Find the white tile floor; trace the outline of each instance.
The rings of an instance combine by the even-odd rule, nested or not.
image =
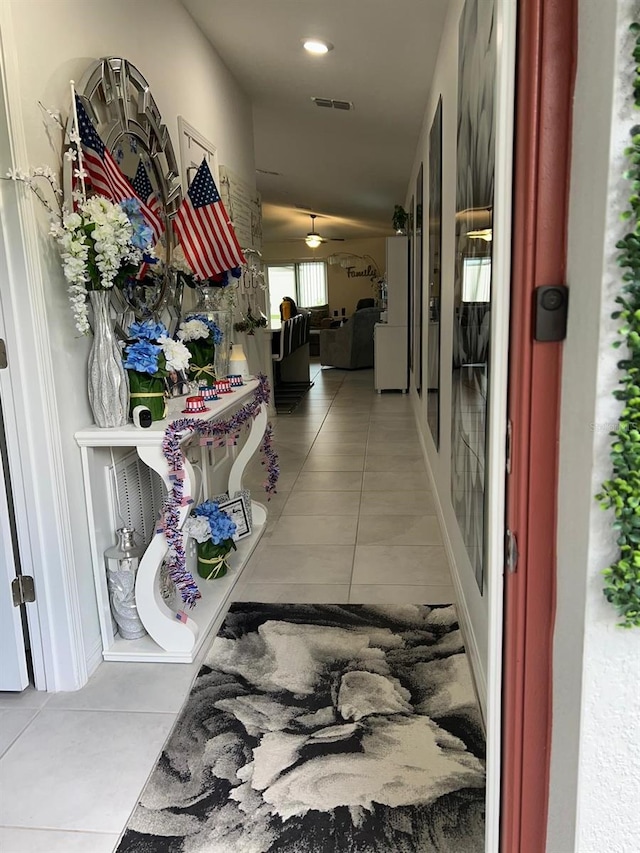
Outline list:
[[[276,447],[280,456],[282,475],[278,494],[269,502],[269,525],[236,590],[235,599],[271,602],[348,603],[449,603],[455,597],[408,397],[395,394],[375,395],[372,371],[318,370],[314,386],[294,414],[275,419]],[[191,686],[199,665],[103,663],[84,689],[75,693],[48,695],[29,690],[20,695],[0,694],[0,850],[4,853],[110,853],[115,846]],[[258,461],[249,468],[246,486],[258,496],[263,473]]]

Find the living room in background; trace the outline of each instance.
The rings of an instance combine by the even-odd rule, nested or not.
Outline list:
[[[267,274],[269,289],[270,311],[270,317],[272,324],[280,324],[280,304],[285,296],[293,297],[298,307],[311,308],[328,304],[327,287],[327,276],[326,263],[322,261],[301,262],[267,265]]]

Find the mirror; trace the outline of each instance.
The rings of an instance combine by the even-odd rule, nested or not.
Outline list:
[[[418,396],[422,396],[423,324],[423,185],[423,165],[421,162],[416,182],[415,209],[415,259],[414,320],[414,339],[416,352],[414,356],[415,372],[415,386]]]
[[[427,419],[436,449],[439,449],[440,437],[440,396],[441,294],[441,231],[442,209],[442,99],[440,97],[430,131],[429,144],[429,231],[428,254],[429,294],[427,347]]]
[[[95,128],[105,145],[109,149],[123,174],[133,183],[141,167],[148,178],[154,205],[165,224],[164,233],[156,250],[161,263],[151,266],[140,280],[133,279],[121,290],[113,290],[111,303],[116,319],[116,330],[122,336],[132,321],[155,317],[165,323],[171,335],[175,330],[181,309],[182,286],[170,269],[174,241],[170,220],[179,207],[182,197],[178,166],[169,134],[150,91],[148,83],[138,69],[124,58],[108,57],[99,60],[88,69],[76,89]],[[72,164],[65,160],[65,195],[70,200],[72,182]]]
[[[496,68],[494,4],[491,0],[466,0],[459,28],[458,121],[453,314],[452,408],[451,423],[451,486],[452,502],[466,549],[479,589],[483,592],[486,555],[486,452],[488,405],[491,386],[490,350],[492,281],[491,266],[495,147],[494,118],[494,95]]]

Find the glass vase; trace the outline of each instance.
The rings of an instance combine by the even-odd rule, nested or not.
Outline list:
[[[163,420],[166,416],[166,392],[164,379],[135,371],[129,369],[130,399],[131,414],[136,406],[145,406],[150,409],[152,421]]]
[[[226,575],[229,567],[227,562],[227,558],[231,550],[235,550],[235,544],[232,539],[228,539],[217,545],[210,540],[203,542],[197,544],[197,567],[198,575],[207,580],[211,580],[220,578]]]
[[[95,423],[100,428],[113,428],[125,426],[128,422],[129,408],[129,386],[126,372],[123,366],[121,354],[113,328],[110,312],[110,300],[111,294],[109,290],[89,291],[89,296],[93,311],[93,342],[88,359],[88,396]]]
[[[112,614],[116,622],[119,634],[125,639],[138,639],[147,633],[138,614],[135,596],[135,586],[140,557],[144,554],[145,549],[138,540],[133,529],[124,527],[117,530],[117,544],[107,549],[104,554],[106,563],[108,589]]]
[[[197,314],[203,315],[214,321],[222,333],[222,342],[215,347],[214,368],[215,375],[219,379],[227,377],[229,373],[229,358],[232,341],[232,329],[233,317],[229,302],[229,293],[228,288],[197,284],[198,301],[195,307],[185,315],[184,320]]]

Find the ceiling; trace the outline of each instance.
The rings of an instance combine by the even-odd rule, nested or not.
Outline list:
[[[317,214],[316,229],[322,236],[350,238],[390,234],[393,206],[405,197],[447,8],[446,0],[227,0],[181,0],[252,101],[253,107],[257,184],[263,198],[263,228],[266,242],[302,238],[310,229],[309,211]],[[311,36],[332,42],[335,48],[323,57],[310,56],[302,47],[302,39]],[[312,96],[353,102],[355,108],[349,112],[315,106]]]

